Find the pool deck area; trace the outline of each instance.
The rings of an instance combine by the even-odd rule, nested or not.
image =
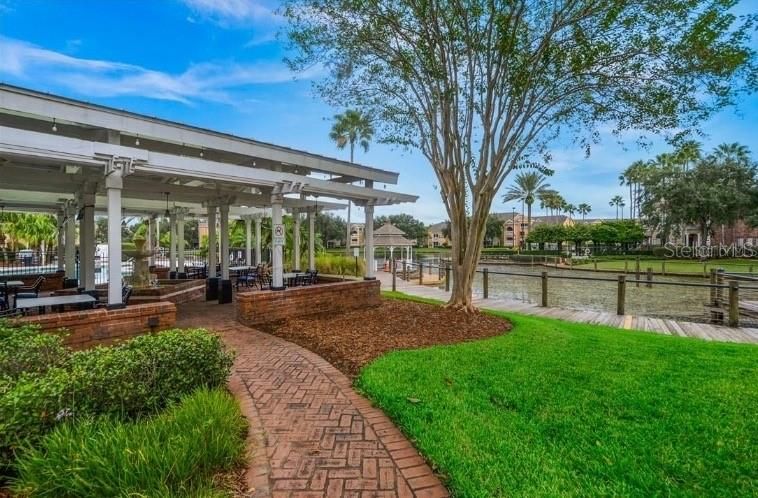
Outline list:
[[[474,303],[477,307],[494,310],[520,313],[528,315],[539,316],[569,321],[609,326],[624,329],[645,331],[667,335],[694,338],[711,341],[750,343],[758,344],[758,328],[737,327],[735,328],[705,323],[681,321],[626,314],[620,315],[608,312],[575,310],[563,308],[543,307],[527,302],[506,299],[474,297]],[[400,292],[415,296],[446,301],[451,293],[435,287],[420,285],[397,278],[396,289]],[[392,274],[385,272],[377,272],[377,278],[381,281],[383,290],[392,290]]]

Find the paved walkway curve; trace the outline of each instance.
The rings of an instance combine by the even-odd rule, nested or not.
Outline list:
[[[321,357],[290,342],[233,322],[233,308],[229,305],[192,303],[179,306],[178,326],[204,327],[218,331],[237,354],[230,386],[240,400],[243,410],[250,421],[252,444],[260,449],[253,456],[247,476],[248,484],[255,489],[252,497],[291,498],[391,498],[417,497],[422,498],[448,497],[447,491],[411,444],[385,415],[352,389],[350,380]]]

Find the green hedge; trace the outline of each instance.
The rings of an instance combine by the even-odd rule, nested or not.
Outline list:
[[[200,387],[214,388],[225,384],[232,365],[232,354],[226,350],[220,338],[201,329],[168,331],[157,334],[141,336],[119,345],[69,353],[61,364],[47,369],[33,368],[14,379],[8,376],[0,388],[0,466],[7,466],[12,460],[18,448],[33,443],[63,420],[106,414],[121,418],[131,418],[154,413]]]
[[[219,390],[200,390],[186,397],[178,404],[156,416],[130,423],[111,419],[83,420],[75,424],[63,424],[42,439],[38,448],[24,453],[17,463],[18,478],[12,487],[19,495],[56,498],[124,496],[166,497],[171,496],[214,496],[211,484],[213,475],[221,471],[229,470],[243,462],[246,423],[233,396]]]
[[[40,334],[39,327],[31,325],[15,326],[4,320],[0,320],[0,378],[4,378],[6,382],[15,381],[22,373],[35,374],[41,374],[50,369],[64,364],[68,358],[69,351],[63,344],[61,335],[51,334]]]

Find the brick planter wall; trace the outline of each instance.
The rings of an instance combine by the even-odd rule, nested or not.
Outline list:
[[[168,301],[148,304],[132,305],[125,308],[116,310],[99,309],[46,314],[17,318],[13,322],[39,324],[43,331],[55,331],[61,328],[67,329],[68,334],[63,342],[75,349],[84,349],[98,345],[107,345],[117,341],[129,339],[135,336],[171,328],[176,324],[176,306]]]
[[[342,281],[309,286],[289,288],[283,291],[263,291],[239,292],[236,297],[236,313],[237,321],[251,327],[267,323],[282,321],[290,318],[322,313],[332,313],[376,306],[380,305],[380,283],[377,279],[370,281]]]

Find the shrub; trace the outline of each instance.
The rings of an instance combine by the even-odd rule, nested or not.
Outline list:
[[[62,365],[66,360],[70,350],[64,346],[61,334],[43,334],[39,332],[39,327],[32,325],[15,326],[6,321],[0,320],[0,378],[13,381],[19,377],[23,372],[41,374],[52,368]]]
[[[337,255],[324,253],[316,257],[316,269],[322,274],[341,275],[339,276],[352,275],[363,275],[365,271],[365,261],[358,257],[356,266],[356,258],[352,256]]]
[[[131,418],[155,412],[200,387],[215,388],[225,383],[231,368],[232,355],[226,351],[220,338],[201,329],[191,330],[172,330],[153,335],[140,336],[117,346],[96,348],[71,354],[63,366],[49,369],[43,373],[23,373],[3,393],[0,389],[0,465],[8,465],[18,447],[33,443],[57,424],[66,419],[106,414],[119,418]]]
[[[196,496],[206,491],[213,475],[220,471],[228,470],[241,463],[244,449],[245,421],[233,396],[219,390],[198,390],[158,416],[133,422],[124,422],[107,418],[83,420],[75,424],[63,424],[43,439],[39,447],[22,454],[17,463],[18,477],[12,486],[18,494],[45,497],[120,496]]]

